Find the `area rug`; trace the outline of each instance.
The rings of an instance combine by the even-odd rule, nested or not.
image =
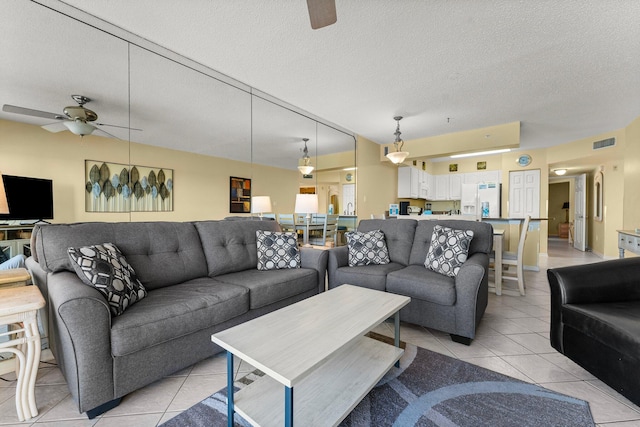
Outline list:
[[[468,427],[489,426],[546,426],[586,427],[595,425],[587,402],[500,374],[478,366],[406,343],[405,351],[399,368],[393,367],[348,416],[339,425],[348,427],[413,426]],[[164,427],[193,426],[226,426],[226,387],[162,425]],[[255,371],[235,382],[235,388],[240,389],[263,375],[260,371]],[[234,425],[243,427],[251,425],[236,413]]]

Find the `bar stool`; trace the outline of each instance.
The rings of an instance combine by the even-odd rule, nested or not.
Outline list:
[[[37,310],[45,306],[45,302],[37,286],[24,286],[0,289],[0,325],[7,325],[11,328],[9,332],[0,333],[0,336],[8,336],[10,340],[0,343],[0,350],[10,352],[16,355],[16,374],[17,378],[16,397],[16,408],[19,421],[27,420],[38,415],[35,399],[35,385],[41,350],[40,337],[37,322]]]

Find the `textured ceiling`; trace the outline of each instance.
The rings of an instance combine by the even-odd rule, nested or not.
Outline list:
[[[563,143],[624,127],[640,114],[640,2],[636,0],[532,1],[500,0],[337,0],[338,23],[319,30],[311,30],[305,0],[191,0],[185,3],[172,0],[68,0],[63,2],[293,105],[379,143],[392,143],[395,128],[394,115],[403,115],[402,136],[407,140],[521,121],[521,147],[528,149]],[[111,54],[102,50],[91,52],[95,60]],[[14,7],[18,0],[3,1],[1,8]],[[58,40],[60,48],[78,41]],[[105,69],[101,83],[109,80],[109,69]],[[30,108],[47,109],[51,106],[23,105]],[[35,26],[28,30],[37,33],[46,29]],[[43,0],[44,4],[56,6],[57,1]]]

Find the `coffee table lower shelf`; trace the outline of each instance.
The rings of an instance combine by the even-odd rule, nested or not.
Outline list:
[[[403,350],[367,337],[361,337],[333,354],[320,366],[294,386],[293,417],[297,426],[334,426],[340,423],[357,405],[403,354]],[[234,394],[235,410],[254,426],[284,426],[285,386],[267,375],[260,378]]]

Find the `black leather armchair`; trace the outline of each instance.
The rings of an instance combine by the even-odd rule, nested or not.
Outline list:
[[[551,290],[551,346],[568,357],[636,404],[640,406],[640,257],[616,260],[547,270],[547,274]]]

